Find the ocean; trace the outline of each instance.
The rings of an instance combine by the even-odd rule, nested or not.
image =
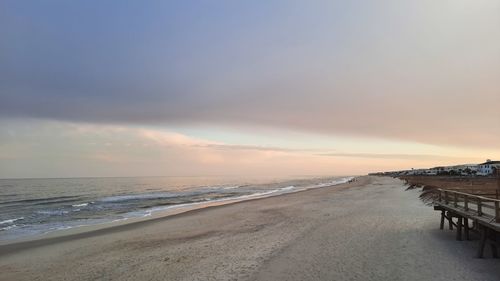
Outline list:
[[[28,238],[54,231],[88,225],[102,224],[132,218],[149,216],[155,212],[183,206],[208,204],[221,201],[240,200],[269,196],[334,185],[349,181],[353,177],[294,177],[280,178],[211,176],[213,177],[136,177],[36,179],[0,179],[0,241]]]

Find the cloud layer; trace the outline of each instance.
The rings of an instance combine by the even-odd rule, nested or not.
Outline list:
[[[375,171],[415,167],[427,167],[447,164],[483,161],[475,158],[412,154],[383,154],[342,151],[332,153],[333,149],[317,150],[306,148],[284,148],[261,145],[234,144],[194,137],[172,131],[130,126],[119,126],[58,122],[36,121],[0,122],[0,178],[35,177],[125,176],[201,176],[222,175],[245,176],[292,176],[315,175],[344,175],[363,174]]]
[[[146,124],[220,124],[230,126],[264,126],[337,135],[364,136],[439,144],[496,147],[500,141],[500,78],[500,4],[496,1],[429,1],[328,1],[306,2],[274,1],[239,3],[232,1],[205,2],[165,1],[132,2],[54,1],[49,3],[6,1],[0,2],[0,118],[26,117],[97,123]]]

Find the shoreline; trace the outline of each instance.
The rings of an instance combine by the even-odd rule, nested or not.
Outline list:
[[[164,221],[185,215],[188,215],[207,210],[251,201],[262,200],[269,198],[278,197],[327,188],[338,188],[342,189],[349,188],[349,184],[355,182],[360,178],[365,178],[368,176],[353,176],[348,178],[352,178],[353,182],[349,181],[344,183],[328,186],[305,189],[291,192],[257,196],[253,198],[238,198],[209,202],[204,202],[200,204],[190,204],[187,206],[177,206],[171,209],[161,210],[154,212],[149,216],[128,218],[116,221],[90,225],[84,225],[70,228],[51,231],[40,235],[17,239],[0,241],[0,256],[6,255],[32,248],[75,240],[133,229],[150,224]]]

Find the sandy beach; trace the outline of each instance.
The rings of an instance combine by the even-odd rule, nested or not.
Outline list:
[[[181,214],[60,237],[0,246],[0,280],[498,280],[500,276],[499,260],[474,258],[476,241],[456,242],[452,231],[439,231],[439,215],[420,201],[416,190],[406,191],[401,180],[383,177],[360,177],[353,183],[191,211]]]

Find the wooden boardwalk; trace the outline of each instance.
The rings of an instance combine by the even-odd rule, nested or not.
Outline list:
[[[481,259],[484,255],[484,251],[486,244],[490,244],[493,258],[498,258],[497,242],[500,242],[498,238],[500,231],[500,200],[456,191],[442,189],[438,189],[439,195],[438,200],[435,204],[434,209],[441,212],[441,218],[440,229],[444,229],[445,221],[448,221],[448,226],[451,231],[456,226],[456,239],[460,241],[464,238],[470,240],[470,232],[474,232],[480,234],[480,243],[477,255]]]

